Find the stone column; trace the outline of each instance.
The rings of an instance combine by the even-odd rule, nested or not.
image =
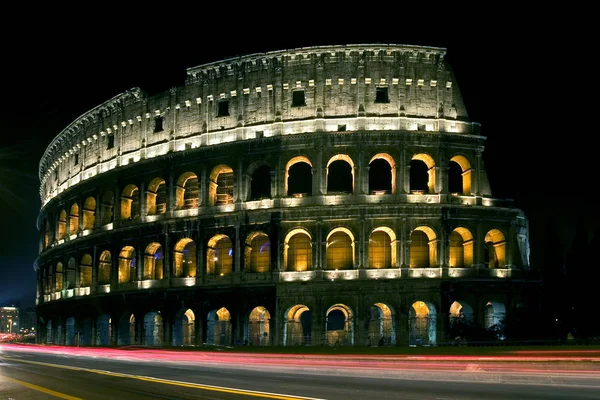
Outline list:
[[[234,272],[239,273],[241,269],[241,257],[243,257],[243,254],[240,243],[240,227],[239,223],[236,223],[235,228],[235,245],[234,243],[235,249]]]
[[[170,255],[171,251],[170,240],[170,236],[169,232],[170,230],[168,225],[166,225],[167,231],[164,236],[164,252],[163,275],[163,279],[170,279],[171,275],[172,268],[170,259],[171,259]]]
[[[480,195],[481,179],[482,179],[481,174],[483,163],[482,156],[483,148],[477,148],[476,151],[475,168],[471,170],[471,176],[472,178],[471,185],[472,183],[471,192],[476,195]]]

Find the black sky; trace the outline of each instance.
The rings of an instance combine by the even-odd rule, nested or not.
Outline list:
[[[516,206],[523,209],[530,220],[532,243],[540,242],[549,225],[559,229],[565,250],[569,247],[577,217],[583,215],[590,233],[600,226],[599,212],[592,209],[592,200],[573,194],[586,187],[586,171],[573,175],[573,163],[580,161],[574,145],[567,140],[573,122],[568,117],[577,106],[563,81],[573,70],[572,59],[559,52],[552,27],[537,28],[520,20],[507,20],[501,27],[482,18],[470,18],[466,15],[430,20],[431,15],[409,24],[411,18],[390,18],[395,13],[390,9],[389,21],[373,25],[359,16],[361,10],[355,10],[356,28],[348,25],[348,17],[338,24],[324,20],[286,19],[285,13],[272,16],[240,15],[209,24],[200,19],[173,19],[165,27],[131,22],[131,14],[120,22],[109,20],[82,20],[75,24],[67,18],[28,25],[20,30],[6,33],[10,39],[4,49],[6,90],[9,107],[5,109],[0,150],[0,305],[10,301],[26,306],[34,305],[36,275],[32,266],[38,254],[37,214],[40,204],[37,173],[39,160],[49,142],[71,122],[97,105],[133,87],[138,87],[151,94],[184,84],[187,68],[240,55],[309,46],[367,43],[387,43],[445,47],[448,59],[453,68],[471,120],[482,123],[482,134],[487,137],[484,158],[494,197],[514,199]],[[532,247],[532,264],[544,249]],[[372,22],[383,22],[382,17],[373,16]]]

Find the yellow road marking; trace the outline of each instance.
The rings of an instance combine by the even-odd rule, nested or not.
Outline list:
[[[16,383],[38,391],[54,396],[60,398],[67,400],[84,400],[77,397],[67,395],[63,393],[58,392],[39,386],[35,385],[22,381],[2,375],[2,377],[10,381],[16,382]]]
[[[316,398],[288,395],[266,392],[239,389],[194,383],[177,381],[158,378],[135,375],[126,374],[107,371],[62,365],[19,359],[15,362],[19,362],[58,368],[80,371],[89,372],[98,374],[139,380],[192,388],[213,391],[257,397],[267,398],[281,400],[324,400]],[[67,399],[78,400],[74,397],[62,397]],[[8,359],[13,357],[4,357]]]

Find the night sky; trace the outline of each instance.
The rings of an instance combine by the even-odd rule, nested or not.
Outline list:
[[[583,217],[590,236],[600,225],[600,212],[591,209],[591,200],[577,193],[586,190],[584,175],[572,173],[578,154],[573,151],[574,144],[558,142],[569,138],[571,122],[566,118],[576,106],[562,81],[565,72],[573,68],[567,58],[551,57],[549,41],[541,44],[538,33],[513,20],[509,32],[499,35],[495,27],[474,19],[462,19],[463,28],[439,23],[408,25],[400,19],[396,24],[349,29],[349,25],[328,25],[322,29],[310,28],[290,20],[288,24],[281,21],[282,14],[269,26],[247,15],[243,23],[232,23],[228,18],[210,26],[200,26],[202,22],[172,20],[174,26],[157,29],[150,24],[135,25],[124,19],[121,24],[86,21],[79,25],[43,24],[28,27],[31,39],[8,40],[4,50],[5,85],[4,98],[10,105],[4,113],[0,146],[0,305],[15,303],[25,307],[34,305],[36,279],[33,264],[38,254],[39,233],[35,225],[40,205],[38,171],[39,160],[46,147],[63,128],[97,105],[133,87],[138,87],[151,94],[184,84],[187,68],[240,55],[309,46],[372,43],[406,44],[447,48],[447,59],[453,68],[471,120],[482,123],[482,134],[487,137],[484,159],[494,197],[514,199],[516,206],[524,210],[530,221],[531,261],[534,268],[544,249],[539,245],[548,226],[557,226],[565,252],[569,249],[578,217]]]

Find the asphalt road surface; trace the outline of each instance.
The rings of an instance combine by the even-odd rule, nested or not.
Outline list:
[[[341,399],[345,400],[400,399],[519,399],[600,399],[600,361],[548,361],[466,360],[372,356],[323,356],[256,354],[221,354],[213,352],[173,352],[158,350],[81,349],[37,346],[5,346],[0,346],[0,400],[57,399],[212,399]]]

